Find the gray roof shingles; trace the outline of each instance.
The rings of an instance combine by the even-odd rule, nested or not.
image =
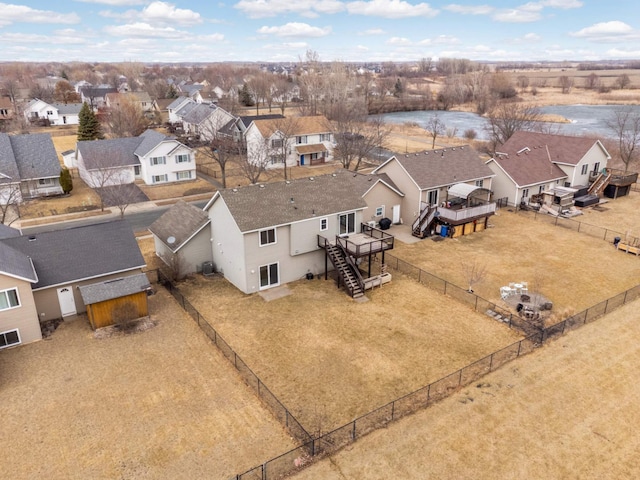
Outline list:
[[[463,146],[432,150],[408,154],[394,154],[395,157],[422,190],[475,180],[494,176],[493,172],[482,160],[479,155],[471,146]]]
[[[19,181],[19,173],[15,157],[9,135],[0,132],[0,183],[7,183],[11,181]]]
[[[275,226],[288,224],[308,219],[354,210],[366,208],[366,203],[362,197],[362,193],[354,189],[349,173],[337,172],[338,173],[298,179],[284,182],[271,183],[220,190],[219,194],[226,204],[241,232],[246,232]]]
[[[32,259],[39,280],[32,288],[37,289],[62,284],[66,284],[84,279],[94,278],[119,272],[130,271],[144,266],[145,262],[130,226],[124,221],[111,222],[29,235],[1,240],[2,243],[18,251]]]
[[[0,242],[0,274],[3,273],[14,277],[18,277],[34,283],[37,281],[37,276],[33,266],[28,256],[13,248]]]
[[[16,175],[22,180],[59,177],[61,168],[50,134],[44,133],[13,135],[0,134],[0,172],[14,179]],[[4,172],[7,167],[10,173]],[[11,167],[12,159],[15,167]]]
[[[148,229],[175,253],[186,241],[203,227],[209,223],[209,218],[206,212],[181,200],[175,204],[152,224]],[[171,237],[175,239],[172,243],[167,240]]]
[[[139,159],[133,154],[142,141],[142,137],[128,137],[103,140],[81,141],[77,143],[77,147],[82,157],[86,169],[91,170],[103,168],[128,166],[139,164]]]
[[[148,290],[150,286],[149,280],[144,273],[122,277],[88,285],[80,286],[79,289],[81,296],[85,305],[91,305],[113,299],[119,298]]]
[[[198,125],[202,123],[214,113],[217,107],[212,104],[196,104],[192,109],[182,116],[182,120],[187,123],[191,124]]]
[[[0,224],[0,239],[11,238],[20,236],[21,234],[19,230],[4,224]]]
[[[84,103],[71,103],[67,104],[61,103],[52,103],[51,105],[57,109],[60,115],[78,115]]]
[[[138,137],[142,139],[140,143],[136,148],[134,152],[136,155],[143,156],[147,154],[160,143],[165,140],[174,138],[172,137],[168,137],[163,134],[158,132],[154,130],[148,129]]]

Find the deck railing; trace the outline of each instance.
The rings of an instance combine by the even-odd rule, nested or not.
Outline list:
[[[458,222],[468,219],[494,214],[496,210],[496,203],[491,203],[489,204],[455,210],[438,206],[437,210],[441,219]]]

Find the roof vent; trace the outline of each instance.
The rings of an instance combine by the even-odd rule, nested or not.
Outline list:
[[[517,150],[517,154],[529,152],[530,150],[530,148],[529,147],[525,147],[523,148],[518,151]]]
[[[338,174],[334,173],[333,172],[332,177],[336,177],[337,175]]]
[[[237,188],[233,188],[232,191],[233,192],[238,192],[238,189]]]
[[[310,182],[311,181],[314,181],[316,179],[313,177],[309,177]]]
[[[452,151],[455,151],[455,147],[454,148],[453,146]]]
[[[286,180],[285,183],[286,184],[288,185],[292,182],[290,180]]]
[[[294,199],[292,196],[290,199],[290,203],[294,204],[292,203],[294,203]]]
[[[167,239],[167,243],[170,244],[174,244],[176,240],[177,239],[173,236],[169,236]]]
[[[35,241],[36,240],[36,236],[32,235],[30,235],[29,237],[28,235],[28,239],[31,243],[31,241]]]
[[[260,188],[265,188],[265,185],[264,184],[260,184],[259,187]]]

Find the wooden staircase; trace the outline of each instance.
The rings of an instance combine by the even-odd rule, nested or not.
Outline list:
[[[364,294],[364,283],[357,267],[346,254],[342,247],[325,242],[324,247],[341,280],[344,284],[350,295],[354,298],[362,297]]]
[[[424,238],[425,233],[430,226],[436,216],[437,208],[436,206],[427,205],[420,213],[419,217],[415,220],[412,226],[412,235],[420,238]]]
[[[587,192],[589,194],[596,195],[600,196],[603,191],[609,183],[612,177],[612,172],[607,168],[604,173],[601,172],[596,178],[595,180],[589,188]]]

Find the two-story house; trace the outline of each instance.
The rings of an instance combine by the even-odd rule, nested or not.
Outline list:
[[[47,120],[52,125],[75,125],[79,124],[79,113],[82,107],[83,103],[71,103],[67,104],[61,103],[49,103],[36,98],[30,101],[24,108],[24,115],[27,121]]]
[[[28,199],[47,196],[59,195],[63,193],[59,180],[61,167],[50,135],[45,133],[35,134],[9,135],[0,132],[0,204],[16,204]]]
[[[566,187],[576,189],[589,186],[591,178],[605,169],[611,157],[600,141],[592,138],[519,131],[497,149],[496,155],[485,163],[496,175],[493,187],[495,197],[507,197],[509,204],[516,205],[523,203],[528,204],[532,197],[554,188]]]
[[[77,164],[80,177],[93,188],[131,183],[140,178],[147,185],[196,179],[195,152],[173,137],[149,129],[137,137],[77,142]]]
[[[200,140],[209,141],[217,137],[219,132],[229,123],[234,121],[235,117],[223,109],[211,103],[201,103],[196,104],[181,116],[182,127],[185,134],[199,137]]]
[[[245,137],[248,161],[257,164],[262,164],[267,168],[277,168],[314,165],[332,161],[334,140],[328,121],[324,116],[305,116],[254,120],[246,130]]]

